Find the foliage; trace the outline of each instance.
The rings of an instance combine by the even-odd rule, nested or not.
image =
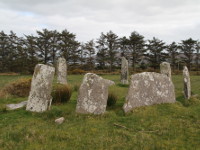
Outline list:
[[[117,98],[116,94],[112,93],[110,93],[108,94],[107,105],[109,107],[114,106],[116,103],[118,98]]]
[[[98,50],[97,57],[97,61],[99,62],[100,68],[104,69],[106,65],[107,62],[109,65],[109,70],[112,71],[114,66],[114,64],[116,61],[116,56],[115,58],[118,49],[119,47],[119,40],[117,35],[111,31],[107,32],[106,34],[102,33],[101,34],[100,38],[97,41],[97,46],[96,46]]]
[[[72,93],[72,91],[71,87],[67,84],[63,84],[57,83],[58,84],[54,84],[53,87],[52,94],[51,94],[53,98],[52,101],[52,103],[64,103],[69,101],[71,97]]]
[[[165,61],[165,53],[163,52],[166,47],[165,43],[161,40],[160,40],[156,38],[154,36],[152,40],[148,40],[147,48],[148,52],[148,56],[149,60],[150,61],[152,66],[154,69],[158,69],[161,62],[164,61]]]
[[[197,42],[198,41],[191,39],[193,38],[190,38],[186,40],[182,40],[182,43],[181,41],[179,48],[180,46],[181,52],[185,53],[184,54],[184,58],[183,59],[187,65],[187,66],[190,71],[191,67],[192,57],[193,57],[192,55],[195,50]]]
[[[171,43],[171,44],[167,46],[167,50],[169,54],[170,61],[172,68],[172,70],[174,70],[177,62],[178,64],[179,62],[179,61],[177,57],[178,53],[178,45],[174,42]]]
[[[79,83],[75,83],[73,86],[73,91],[78,92],[79,88],[80,88],[80,84]]]
[[[31,84],[31,79],[29,78],[30,79],[24,78],[20,78],[22,79],[19,79],[6,85],[3,89],[3,93],[4,92],[8,94],[20,97],[27,97],[29,95]]]
[[[144,37],[135,31],[133,32],[132,32],[128,40],[128,45],[131,56],[129,57],[131,57],[133,70],[135,70],[135,64],[139,62],[140,61],[141,61],[142,56],[144,56],[145,51],[146,51],[144,47],[145,45]]]
[[[72,74],[82,74],[87,73],[83,70],[81,69],[75,69],[70,72]]]
[[[89,41],[83,45],[82,49],[84,50],[84,55],[86,58],[86,63],[88,67],[88,70],[90,70],[94,69],[94,60],[95,48],[95,44],[93,40]]]
[[[191,38],[184,40],[177,44],[174,42],[168,45],[162,40],[155,38],[146,41],[144,36],[135,31],[128,37],[123,36],[119,37],[114,32],[110,31],[101,34],[97,41],[91,40],[85,43],[80,44],[76,39],[76,35],[66,30],[61,31],[44,29],[40,31],[36,31],[36,34],[32,35],[26,35],[23,37],[19,37],[12,31],[7,34],[2,31],[0,33],[0,73],[13,72],[27,74],[33,73],[35,65],[39,63],[50,64],[55,64],[57,57],[64,57],[67,61],[69,68],[78,68],[86,70],[103,69],[103,70],[107,69],[111,72],[115,69],[120,68],[121,60],[121,56],[127,57],[134,71],[138,69],[147,69],[149,66],[155,69],[159,69],[159,64],[163,61],[167,61],[171,63],[173,69],[179,69],[186,64],[190,70],[199,71],[200,67],[199,60],[200,56],[199,51],[199,41]]]

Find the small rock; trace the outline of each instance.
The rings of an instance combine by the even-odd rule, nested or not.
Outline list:
[[[7,104],[6,106],[8,110],[13,110],[25,107],[27,105],[27,101],[23,101],[17,104]]]
[[[62,124],[64,120],[64,117],[61,117],[57,119],[56,118],[55,123],[60,124]]]

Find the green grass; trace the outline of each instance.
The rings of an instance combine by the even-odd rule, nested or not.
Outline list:
[[[115,93],[118,98],[116,105],[108,109],[104,115],[97,116],[91,115],[84,115],[76,114],[75,112],[77,92],[73,92],[71,99],[68,103],[61,105],[53,105],[51,110],[44,113],[38,113],[26,112],[25,109],[21,109],[13,111],[5,111],[5,104],[26,100],[28,98],[17,98],[11,97],[7,99],[0,99],[0,150],[21,150],[25,149],[36,150],[51,150],[70,149],[74,150],[78,149],[82,150],[109,149],[114,149],[119,150],[123,149],[146,150],[183,150],[189,150],[200,149],[200,101],[198,97],[185,102],[182,92],[183,87],[182,76],[173,76],[173,81],[175,85],[177,102],[174,104],[163,104],[138,108],[131,113],[126,115],[123,112],[122,107],[128,90],[128,86],[124,86],[120,84],[118,75],[104,75],[101,77],[115,81],[116,85],[111,87],[109,90]],[[191,79],[193,94],[200,94],[200,76],[192,76]],[[8,84],[7,83],[22,77],[31,77],[29,76],[0,76],[0,88]],[[68,81],[72,86],[81,83],[83,76],[81,75],[68,75]],[[56,125],[54,121],[56,118],[61,116],[65,117],[64,123],[60,125]],[[120,126],[113,125],[115,124]]]

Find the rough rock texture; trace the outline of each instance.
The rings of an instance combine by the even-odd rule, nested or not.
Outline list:
[[[183,75],[184,89],[184,95],[186,99],[189,99],[191,96],[191,88],[190,77],[188,69],[185,65],[183,71]]]
[[[161,74],[165,74],[166,75],[171,79],[171,70],[170,63],[166,62],[162,62],[160,65],[160,70]]]
[[[77,101],[76,112],[78,113],[87,114],[91,113],[92,114],[101,114],[105,112],[106,110],[108,94],[108,87],[115,84],[113,81],[107,80],[95,74],[90,73],[86,73],[88,74],[85,74],[83,81],[79,89],[78,97]]]
[[[62,124],[64,121],[64,117],[61,117],[57,119],[56,118],[55,123],[60,124]]]
[[[13,110],[25,107],[27,105],[27,101],[23,101],[17,104],[7,104],[6,106],[8,110]]]
[[[57,82],[63,84],[67,84],[67,79],[66,81],[67,73],[67,64],[65,58],[60,57],[59,59],[58,57],[57,68]]]
[[[50,108],[52,99],[51,95],[52,83],[54,77],[55,69],[56,68],[47,65],[39,64],[35,66],[35,68],[31,84],[31,90],[29,94],[26,110],[36,112],[42,112],[47,110]]]
[[[125,57],[122,57],[121,68],[121,83],[124,84],[128,84],[128,77],[129,73],[128,68],[128,62]]]
[[[165,75],[157,73],[151,72],[145,72],[143,73],[139,73],[131,76],[131,80],[128,92],[128,94],[126,97],[126,101],[123,107],[125,113],[131,111],[133,108],[148,105],[150,105],[162,103],[174,103],[175,101],[175,97],[174,86],[170,78]]]

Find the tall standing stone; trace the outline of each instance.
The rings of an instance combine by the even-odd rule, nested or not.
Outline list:
[[[65,58],[60,57],[59,59],[58,57],[57,68],[57,82],[63,84],[67,84],[67,79],[66,81],[67,73],[67,64]]]
[[[142,106],[146,106],[155,104],[166,103],[174,103],[175,101],[175,97],[174,86],[170,78],[165,75],[157,73],[151,72],[145,72],[143,73],[139,73],[131,76],[130,87],[129,85],[128,93],[126,97],[126,101],[123,107],[125,113],[126,113],[132,110],[133,108]]]
[[[26,110],[36,112],[42,112],[47,110],[50,108],[52,99],[51,94],[52,84],[54,76],[55,70],[55,68],[50,66],[41,64],[37,64],[35,68],[31,84],[31,90],[29,94]]]
[[[189,72],[187,67],[185,65],[183,71],[183,75],[184,89],[184,95],[186,99],[189,99],[191,96],[191,85]]]
[[[171,79],[171,70],[170,63],[166,62],[162,62],[160,65],[160,70],[161,74],[165,74],[166,75]]]
[[[128,68],[128,62],[125,57],[122,57],[121,68],[121,83],[124,84],[128,84],[128,77],[129,73]]]
[[[108,94],[108,87],[116,83],[112,82],[114,81],[107,80],[95,74],[91,73],[90,73],[85,74],[85,75],[81,85],[79,89],[77,102],[76,111],[77,113],[88,114],[103,114],[106,110]]]

